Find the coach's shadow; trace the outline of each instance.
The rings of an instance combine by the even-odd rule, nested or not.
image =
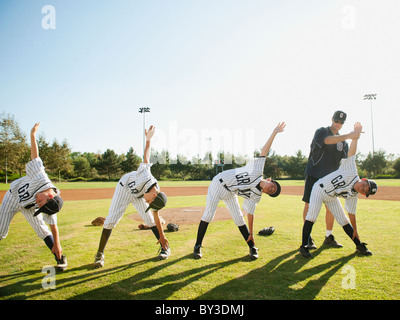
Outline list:
[[[224,297],[225,292],[230,292],[230,299],[239,300],[246,296],[251,296],[247,290],[250,286],[252,292],[256,293],[256,299],[289,299],[294,300],[303,299],[310,300],[314,299],[332,276],[336,273],[350,260],[356,256],[355,253],[309,268],[303,268],[311,261],[300,255],[298,248],[275,258],[262,267],[254,270],[243,276],[230,281],[202,295],[198,299],[202,300],[215,299],[215,297]],[[324,250],[328,248],[323,246],[312,252],[314,259]]]

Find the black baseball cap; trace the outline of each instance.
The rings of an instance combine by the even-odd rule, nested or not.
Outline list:
[[[47,202],[47,203],[37,210],[34,214],[34,216],[36,216],[40,213],[45,213],[49,215],[52,215],[60,211],[63,205],[63,199],[58,195],[57,195],[52,199]]]
[[[166,207],[165,206],[167,202],[167,197],[165,193],[161,192],[159,192],[152,202],[148,207],[145,212],[146,212],[151,209],[158,211],[164,207]]]
[[[346,121],[347,115],[345,112],[339,110],[335,112],[333,116],[333,121],[339,121],[343,124]]]
[[[377,185],[375,181],[373,180],[367,179],[368,184],[369,186],[369,190],[367,194],[366,193],[366,197],[370,197],[368,196],[373,195],[377,192]]]
[[[276,191],[272,194],[269,194],[269,196],[273,197],[277,197],[280,193],[281,192],[281,188],[280,184],[276,181],[272,179],[271,180],[274,184],[275,182],[276,187],[277,187]]]

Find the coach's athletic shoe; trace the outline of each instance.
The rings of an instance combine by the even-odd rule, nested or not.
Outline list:
[[[159,260],[164,260],[168,258],[170,256],[171,252],[170,248],[168,246],[167,249],[163,249],[161,246],[160,249],[158,257]]]
[[[356,251],[361,253],[362,254],[366,256],[372,255],[372,252],[365,246],[368,244],[364,243],[362,243],[356,246]]]
[[[62,254],[61,259],[56,258],[57,263],[56,270],[59,271],[64,271],[67,267],[67,260],[65,255],[63,255]]]
[[[337,242],[334,237],[333,234],[332,234],[327,237],[325,237],[324,244],[334,248],[339,248],[343,247],[343,245]]]
[[[103,267],[104,265],[105,260],[104,257],[105,257],[103,253],[99,252],[95,255],[95,260],[93,264],[94,268],[96,268]]]
[[[249,254],[252,260],[255,260],[259,258],[258,252],[258,248],[257,248],[254,246],[250,248],[250,252]]]
[[[202,258],[201,247],[201,245],[197,245],[196,247],[196,244],[194,248],[193,255],[194,259],[198,259]]]
[[[308,247],[302,245],[299,250],[302,256],[306,258],[313,258],[313,257],[309,251]]]
[[[309,249],[307,250],[317,249],[317,247],[314,242],[314,241],[310,235],[308,242],[307,246],[305,246]]]

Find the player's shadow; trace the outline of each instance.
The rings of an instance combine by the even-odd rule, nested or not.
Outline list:
[[[197,281],[206,276],[233,264],[237,263],[246,259],[246,257],[241,257],[227,261],[220,262],[198,267],[188,269],[183,267],[181,272],[177,266],[176,273],[158,277],[153,276],[165,268],[172,267],[176,264],[178,266],[180,262],[188,259],[193,260],[193,255],[189,254],[180,258],[174,260],[172,259],[164,263],[135,274],[129,278],[123,279],[117,282],[113,282],[112,284],[95,289],[73,297],[72,299],[82,300],[89,299],[97,300],[98,299],[106,299],[107,297],[119,297],[112,299],[129,300],[127,299],[149,300],[153,299],[164,300],[170,297],[173,293],[178,291],[182,288],[188,286],[192,283]],[[147,259],[138,263],[146,263],[154,259]],[[182,299],[187,299],[191,297],[182,297]]]
[[[269,262],[263,267],[256,269],[241,277],[230,281],[213,289],[199,297],[200,300],[217,299],[228,299],[239,300],[248,297],[248,299],[277,299],[284,300],[288,299],[293,300],[311,300],[315,298],[331,277],[337,273],[348,261],[355,257],[355,253],[324,263],[311,267],[307,268],[307,265],[311,260],[302,257],[297,249],[279,256]],[[323,246],[312,252],[314,259],[318,259],[318,255],[327,248]],[[251,287],[251,294],[247,289]],[[229,291],[229,297],[225,294]]]

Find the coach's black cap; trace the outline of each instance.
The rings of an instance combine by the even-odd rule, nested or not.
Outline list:
[[[276,190],[273,194],[269,194],[269,196],[273,197],[277,197],[280,193],[281,192],[281,188],[280,184],[276,181],[272,179],[270,180],[273,182],[274,182],[277,188]]]
[[[34,214],[34,216],[36,216],[40,213],[45,213],[49,215],[52,215],[60,211],[63,205],[63,199],[58,195],[52,199],[47,202],[47,203],[37,210]]]
[[[152,202],[148,207],[145,212],[146,212],[151,209],[155,210],[153,211],[158,211],[162,209],[166,205],[167,201],[167,197],[164,192],[159,192]]]
[[[333,120],[335,121],[339,121],[343,124],[346,120],[347,114],[344,112],[339,110],[335,112],[333,116]]]

